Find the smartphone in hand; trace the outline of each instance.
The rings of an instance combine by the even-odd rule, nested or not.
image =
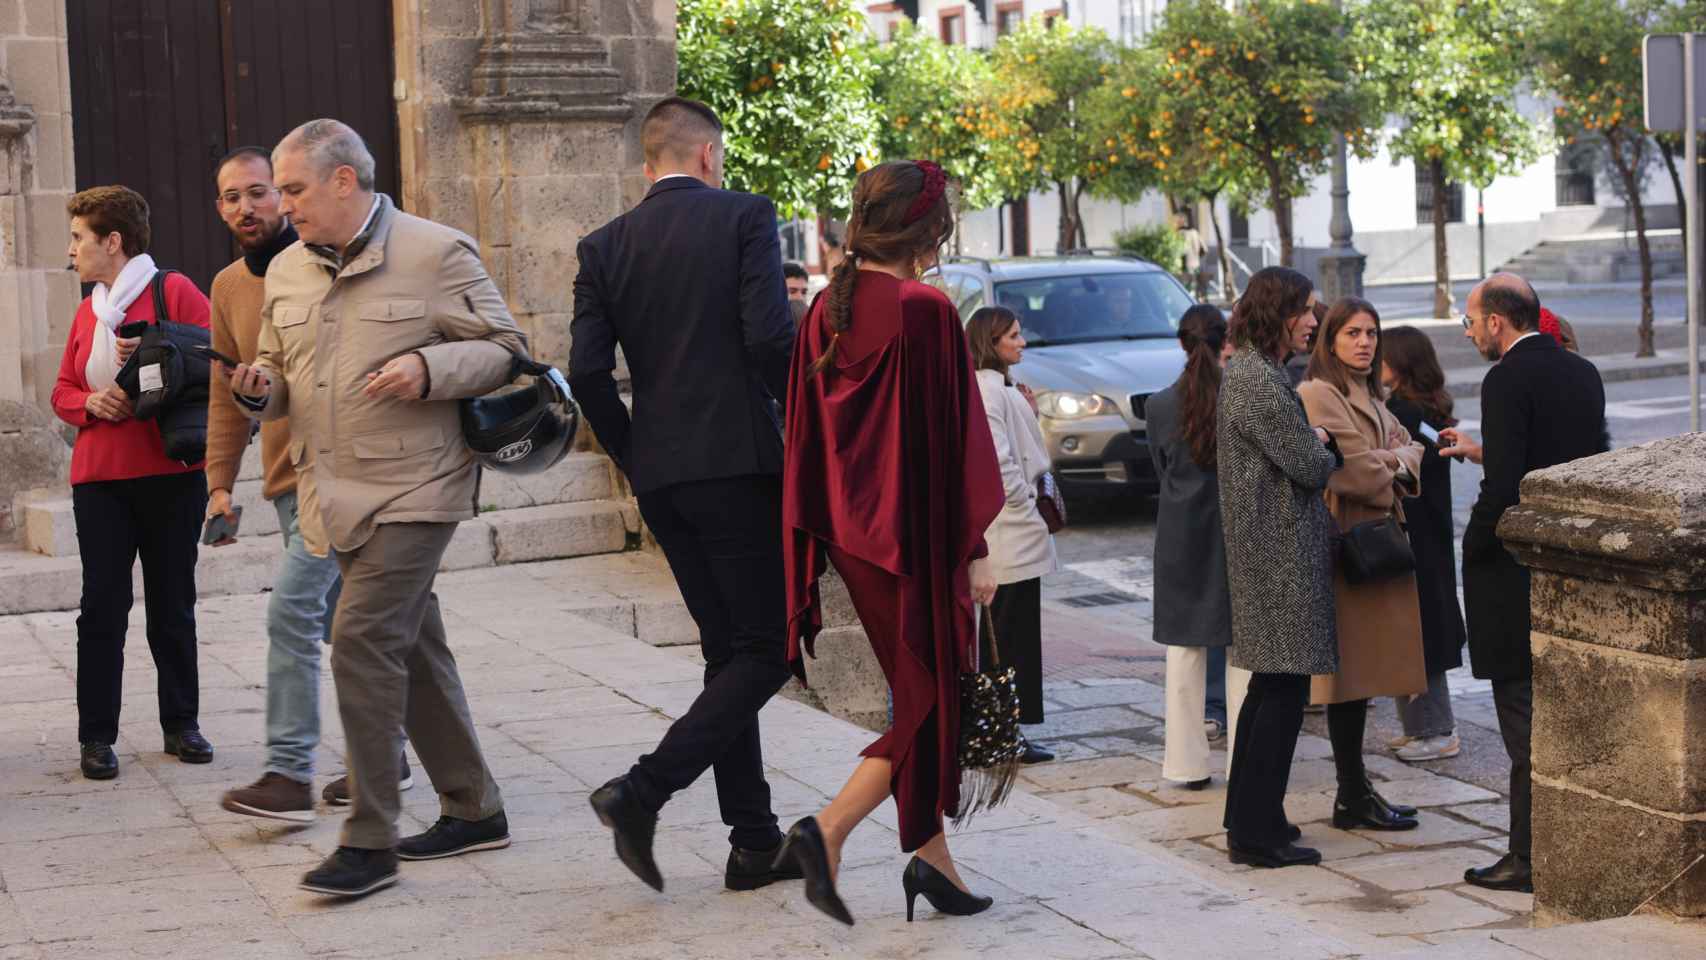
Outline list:
[[[1440,444],[1440,433],[1424,421],[1419,424],[1418,433],[1436,446]]]
[[[224,514],[215,514],[207,518],[201,542],[204,545],[213,545],[237,538],[243,507],[234,505],[231,509],[231,520]]]
[[[233,370],[239,365],[238,361],[215,350],[211,346],[202,344],[195,344],[194,349],[206,357],[224,364],[228,370]]]

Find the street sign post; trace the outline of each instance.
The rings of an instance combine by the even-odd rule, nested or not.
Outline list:
[[[1699,191],[1699,161],[1698,140],[1706,104],[1706,34],[1687,33],[1646,36],[1643,43],[1644,117],[1648,129],[1654,132],[1683,132],[1685,149],[1684,203],[1686,212],[1686,282],[1690,399],[1690,430],[1698,432],[1701,428],[1699,337],[1702,304],[1701,267],[1703,221]]]

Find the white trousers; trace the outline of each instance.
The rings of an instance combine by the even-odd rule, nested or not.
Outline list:
[[[1184,783],[1202,780],[1210,776],[1211,750],[1204,722],[1206,701],[1208,648],[1169,645],[1166,649],[1165,698],[1165,754],[1162,774],[1165,780]],[[1228,662],[1226,668],[1227,729],[1226,734],[1226,764],[1229,773],[1238,718],[1251,676],[1250,672],[1233,666]]]

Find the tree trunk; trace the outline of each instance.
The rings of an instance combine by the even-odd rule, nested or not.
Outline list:
[[[1222,279],[1220,295],[1223,301],[1229,303],[1235,299],[1236,291],[1229,252],[1222,232],[1215,205],[1218,191],[1207,195],[1206,199],[1209,207],[1209,218],[1215,238]]]
[[[1674,151],[1663,137],[1655,137],[1672,183],[1680,218],[1683,259],[1685,266],[1689,262],[1688,209]]]
[[[1637,175],[1639,156],[1634,161],[1625,156],[1618,141],[1608,137],[1609,154],[1623,182],[1627,199],[1634,217],[1641,270],[1641,313],[1636,358],[1646,358],[1655,356],[1653,323],[1654,319],[1652,292],[1653,272],[1651,252],[1647,231],[1645,211]]]
[[[1434,318],[1450,318],[1453,300],[1446,235],[1447,197],[1443,161],[1436,159],[1429,162],[1432,185],[1432,202],[1433,246],[1435,277]]]
[[[1081,212],[1081,199],[1087,187],[1086,181],[1080,180],[1074,188],[1073,197],[1073,217],[1077,232],[1077,246],[1082,249],[1087,249],[1089,245],[1087,239],[1087,228]]]
[[[1056,251],[1060,255],[1079,246],[1077,240],[1081,230],[1078,220],[1078,211],[1075,194],[1069,181],[1056,181],[1057,193],[1060,205]]]
[[[1279,168],[1278,162],[1270,158],[1264,163],[1269,182],[1270,207],[1273,214],[1280,241],[1280,265],[1292,268],[1294,259],[1293,230],[1291,200],[1286,191],[1282,174]]]

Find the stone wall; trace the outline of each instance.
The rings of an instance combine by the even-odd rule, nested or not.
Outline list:
[[[80,296],[75,275],[65,270],[67,239],[65,204],[74,187],[70,95],[63,0],[0,0],[0,398],[46,410],[64,342]],[[12,490],[0,490],[0,499],[10,502]]]
[[[675,4],[669,0],[396,0],[395,13],[403,201],[407,209],[465,230],[480,242],[485,261],[541,359],[566,365],[576,245],[581,237],[635,203],[645,192],[637,127],[649,104],[675,90]]]
[[[1521,505],[1507,512],[1498,529],[1503,542],[1533,571],[1533,803],[1536,916],[1543,922],[1607,919],[1645,908],[1686,916],[1706,916],[1706,483],[1706,434],[1688,434],[1536,472],[1524,480]]]

